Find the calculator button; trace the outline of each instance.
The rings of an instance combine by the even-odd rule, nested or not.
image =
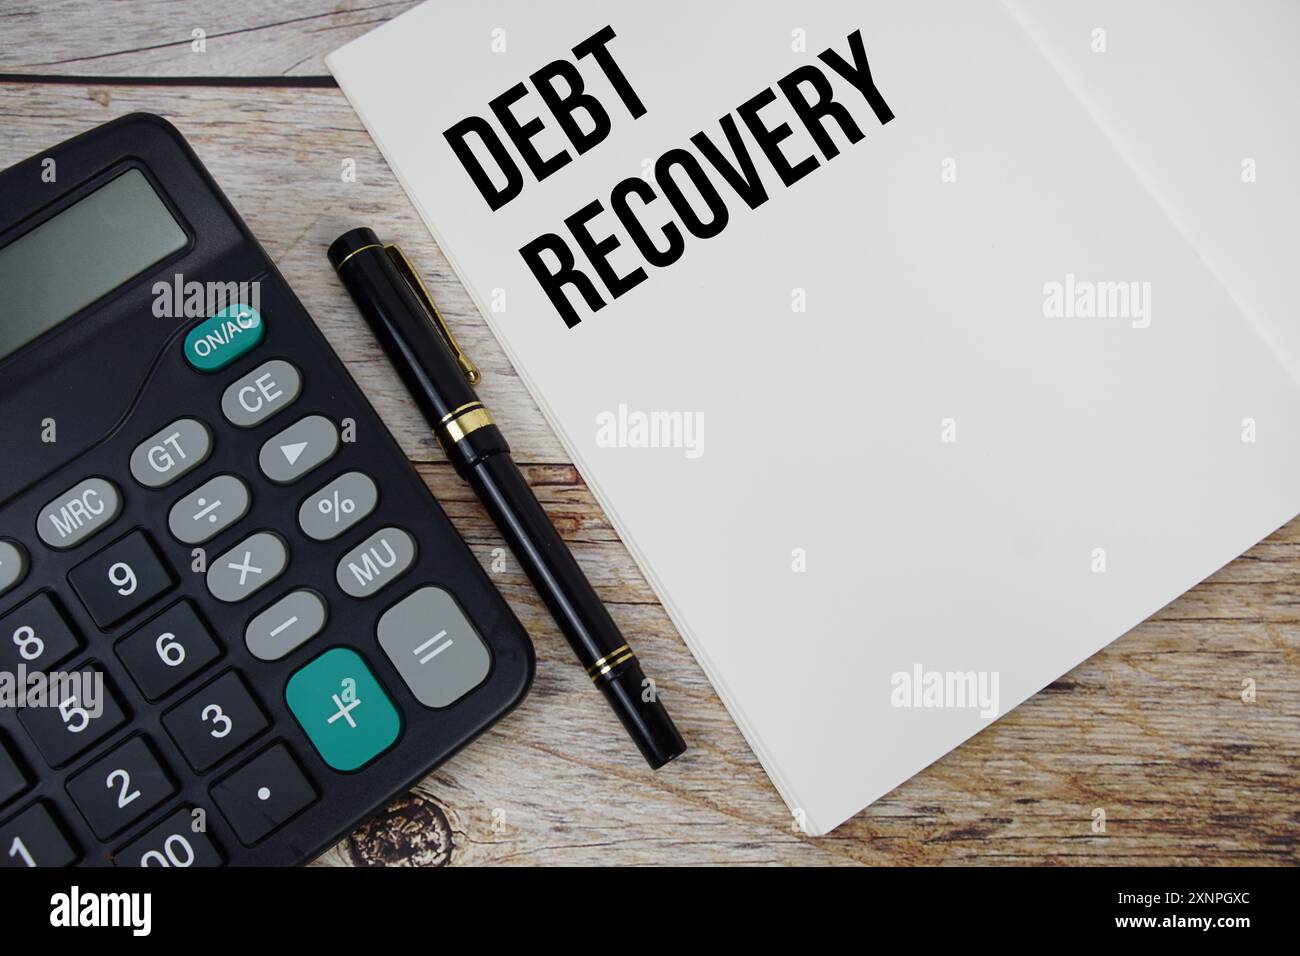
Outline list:
[[[205,771],[268,727],[267,718],[238,673],[230,671],[215,680],[163,715],[162,720],[164,726],[195,771]]]
[[[127,720],[118,701],[103,672],[91,666],[71,673],[58,675],[58,679],[49,681],[49,696],[42,706],[26,706],[19,710],[19,719],[47,762],[53,767],[59,767],[107,736]]]
[[[148,700],[156,701],[198,672],[220,656],[220,648],[190,603],[181,601],[117,643],[116,652],[134,681]]]
[[[0,596],[11,590],[25,578],[27,571],[27,561],[25,552],[18,544],[5,540],[0,540]]]
[[[338,451],[339,437],[336,425],[322,416],[314,415],[303,418],[270,439],[264,444],[259,455],[259,464],[263,473],[272,481],[283,484],[291,483],[331,458]]]
[[[187,334],[183,346],[185,358],[193,368],[202,372],[215,372],[225,367],[253,348],[262,340],[266,324],[256,309],[244,304],[234,304],[199,324]]]
[[[136,531],[119,540],[72,569],[68,578],[84,605],[101,628],[107,628],[148,604],[173,586],[174,580],[170,571],[159,556],[148,536],[143,531]]]
[[[373,481],[363,473],[354,471],[343,474],[307,498],[300,507],[298,515],[299,525],[307,536],[318,541],[327,541],[337,537],[358,523],[373,511],[378,501],[378,491]]]
[[[383,614],[378,623],[378,642],[418,701],[431,709],[447,707],[483,682],[492,666],[489,651],[468,620],[449,594],[440,588],[430,586],[419,589]]]
[[[0,619],[0,669],[14,674],[21,663],[29,671],[47,669],[69,656],[80,647],[81,642],[54,599],[50,595],[42,593],[28,600]]]
[[[336,569],[336,580],[340,588],[351,597],[364,598],[378,592],[408,570],[415,560],[415,541],[408,533],[399,528],[389,527],[376,532],[343,556]]]
[[[2,737],[0,737],[0,805],[7,803],[26,790],[29,785],[29,781],[17,759]]]
[[[0,826],[0,867],[62,867],[73,863],[78,855],[56,818],[44,803],[37,803],[28,808],[16,817]]]
[[[360,656],[350,649],[341,647],[329,650],[293,674],[286,687],[286,700],[295,717],[325,763],[334,769],[345,772],[360,768],[391,746],[400,733],[400,718],[391,701]]]
[[[215,560],[209,567],[206,578],[209,591],[219,600],[229,603],[235,603],[244,600],[280,576],[288,564],[288,552],[282,539],[270,532],[258,532],[245,539]]]
[[[210,455],[212,448],[212,437],[206,425],[194,419],[184,418],[172,423],[140,443],[132,453],[129,464],[132,475],[138,483],[150,488],[159,488],[170,484],[203,463]]]
[[[301,391],[301,377],[295,367],[286,361],[277,359],[265,363],[232,383],[223,393],[221,404],[223,414],[227,420],[238,427],[249,428],[256,426],[294,402]]]
[[[220,867],[224,861],[219,851],[205,831],[200,821],[206,819],[206,814],[197,814],[190,807],[182,807],[173,812],[139,838],[113,855],[114,866],[121,867]]]
[[[192,545],[202,543],[214,537],[239,520],[248,512],[251,500],[247,485],[234,475],[217,475],[178,501],[169,512],[168,525],[173,536],[182,543]]]
[[[67,789],[73,801],[98,837],[105,839],[111,837],[161,803],[175,792],[174,784],[144,737],[136,736],[109,752],[69,779]]]
[[[260,754],[243,767],[223,779],[212,788],[212,798],[243,843],[250,847],[317,800],[317,792],[287,748],[278,742]]]
[[[50,547],[59,550],[68,549],[101,530],[114,521],[121,511],[122,501],[117,487],[103,478],[89,478],[70,488],[42,508],[37,519],[37,532],[43,542]]]
[[[246,628],[245,639],[249,652],[264,662],[278,660],[323,630],[327,617],[327,607],[324,600],[313,591],[302,589],[290,593],[253,618]]]

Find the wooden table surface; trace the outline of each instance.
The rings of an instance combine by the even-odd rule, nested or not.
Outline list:
[[[494,578],[537,644],[535,688],[516,712],[321,859],[324,865],[577,864],[1113,863],[1248,864],[1300,862],[1300,519],[1292,523],[824,839],[802,834],[436,247],[322,62],[324,54],[414,5],[346,0],[175,2],[164,0],[5,0],[0,19],[0,168],[128,111],[155,111],[179,127],[250,224],[486,567],[503,544],[473,496],[456,477],[327,266],[323,250],[336,234],[363,221],[404,243],[462,341],[484,370],[482,397],[493,410],[541,500],[653,674],[692,749],[662,772],[651,773],[626,740],[512,559]],[[356,182],[343,182],[342,163],[356,160]]]

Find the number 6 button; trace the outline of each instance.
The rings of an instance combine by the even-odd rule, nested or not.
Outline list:
[[[164,726],[192,767],[199,772],[207,770],[268,727],[266,716],[237,672],[229,671],[162,716]]]
[[[144,815],[174,793],[175,788],[161,764],[142,736],[132,738],[72,777],[67,784],[69,794],[98,837],[107,839]]]

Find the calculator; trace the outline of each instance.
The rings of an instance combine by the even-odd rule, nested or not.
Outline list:
[[[528,691],[535,664],[525,631],[257,241],[178,132],[160,117],[137,113],[103,125],[0,173],[0,866],[114,866],[295,865],[311,861],[510,711]]]

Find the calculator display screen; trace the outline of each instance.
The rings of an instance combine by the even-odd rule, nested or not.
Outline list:
[[[131,169],[0,250],[0,359],[11,353],[165,257],[185,247],[188,237],[139,170]]]

